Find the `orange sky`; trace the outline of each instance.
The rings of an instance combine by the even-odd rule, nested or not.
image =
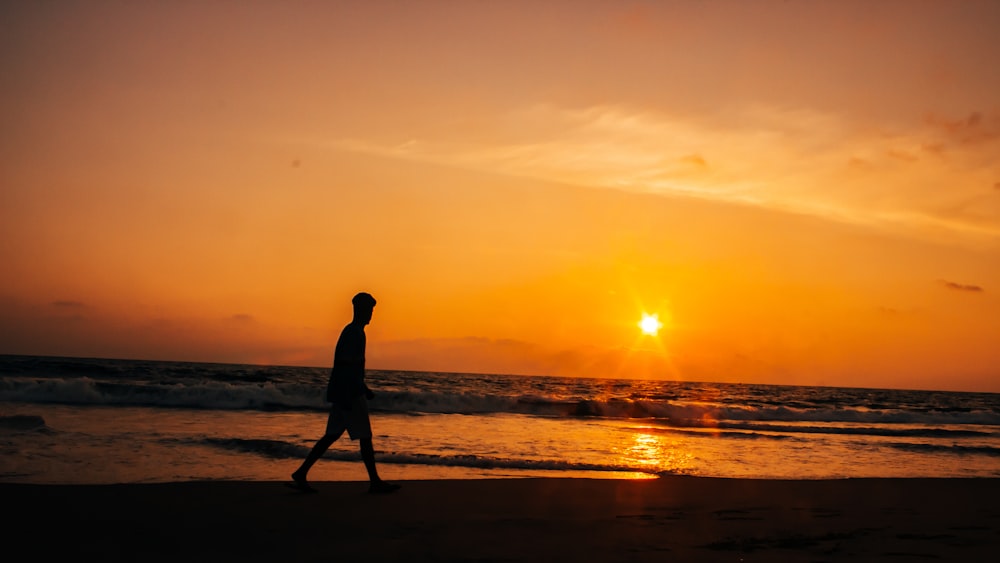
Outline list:
[[[586,2],[4,2],[0,10],[0,353],[90,356],[328,366],[354,292],[367,289],[380,301],[368,333],[370,368],[1000,391],[1000,21],[1000,2],[838,0],[831,2]],[[657,313],[666,325],[657,337],[643,336],[637,325],[643,312]]]

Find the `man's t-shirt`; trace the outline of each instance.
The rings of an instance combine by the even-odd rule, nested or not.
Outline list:
[[[337,343],[327,391],[327,400],[348,409],[355,398],[364,394],[365,390],[365,356],[366,338],[363,326],[351,323],[344,328]]]

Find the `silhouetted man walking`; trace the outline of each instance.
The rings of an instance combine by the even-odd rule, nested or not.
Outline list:
[[[370,479],[369,493],[388,493],[397,490],[400,486],[381,480],[376,469],[371,426],[366,402],[375,396],[365,383],[365,362],[366,340],[364,328],[371,320],[376,301],[370,294],[362,292],[355,295],[352,301],[354,310],[353,319],[342,331],[337,343],[326,396],[331,405],[325,432],[315,445],[301,465],[292,475],[291,487],[308,492],[316,491],[307,481],[308,471],[346,430],[351,440],[359,440],[362,458]]]

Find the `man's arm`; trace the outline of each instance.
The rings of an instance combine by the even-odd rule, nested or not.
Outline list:
[[[367,387],[364,382],[364,358],[365,340],[363,332],[353,325],[349,325],[342,331],[336,347],[333,370],[330,387],[337,402],[342,408],[349,408],[354,399],[368,393]],[[331,402],[335,401],[331,396]]]

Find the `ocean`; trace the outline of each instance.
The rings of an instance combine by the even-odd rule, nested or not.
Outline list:
[[[387,480],[560,476],[565,477],[648,478],[671,474],[740,478],[817,479],[865,477],[1000,477],[1000,394],[902,390],[368,370],[367,381],[377,396],[370,404],[379,472]],[[329,368],[21,356],[0,356],[0,482],[105,484],[209,480],[287,480],[324,430],[327,408],[323,398]],[[312,481],[367,479],[356,444],[344,436],[309,473]]]

